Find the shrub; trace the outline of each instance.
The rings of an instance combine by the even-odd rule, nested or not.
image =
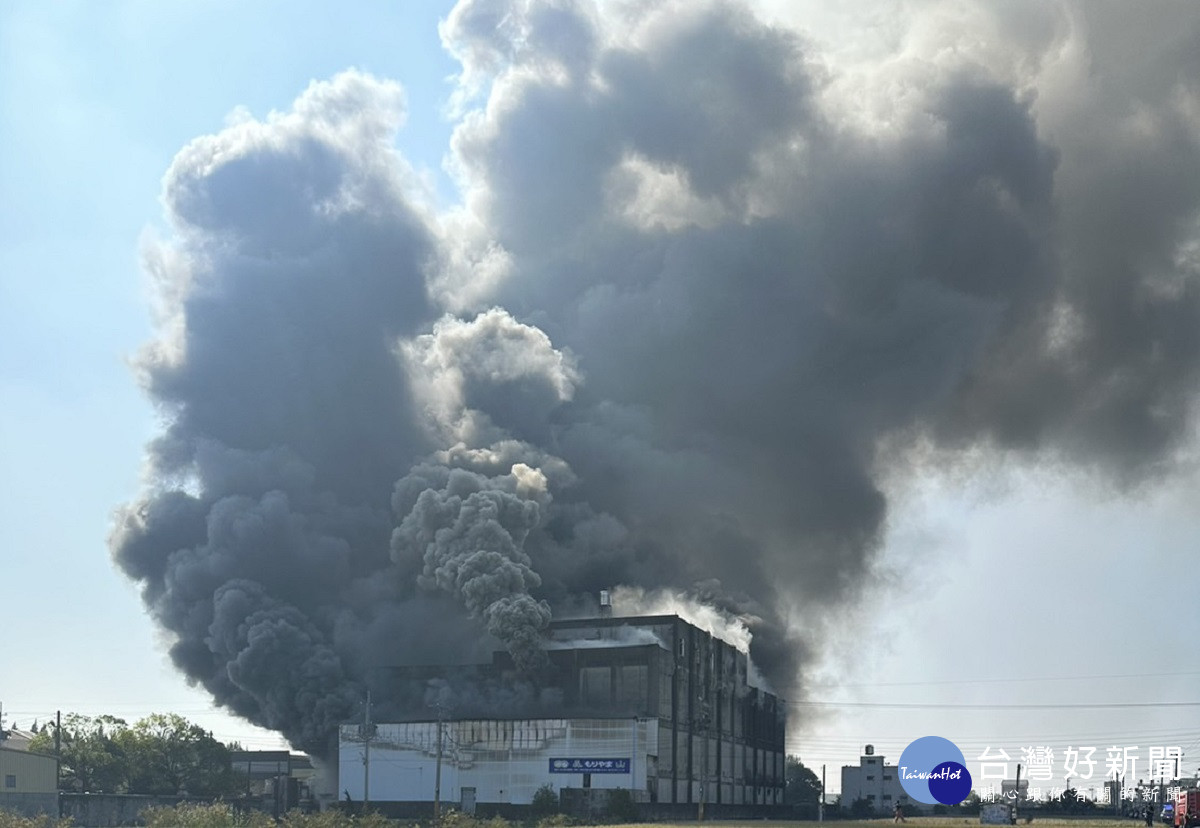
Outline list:
[[[275,828],[276,822],[270,815],[257,811],[239,812],[226,804],[200,805],[184,803],[172,808],[160,807],[147,809],[142,815],[148,828]],[[308,814],[293,810],[281,817],[278,824],[282,828],[390,828],[394,823],[383,815],[373,811],[355,815],[331,809],[318,813]],[[68,828],[64,826],[19,825],[8,826],[0,822],[0,828]],[[471,824],[457,823],[454,828],[479,828],[471,820]],[[507,828],[507,826],[493,826],[493,828]]]
[[[389,821],[377,812],[371,811],[357,815],[330,809],[323,812],[308,814],[293,810],[281,817],[279,824],[282,828],[381,828],[390,825]]]
[[[565,814],[555,814],[545,817],[536,822],[536,828],[566,828],[575,824],[574,820]]]
[[[181,803],[173,807],[158,806],[145,809],[141,815],[148,828],[273,828],[274,820],[266,814],[256,811],[237,811],[226,803],[203,804],[191,803]]]
[[[70,828],[72,822],[71,818],[58,819],[42,814],[35,817],[26,817],[13,812],[0,809],[0,828]]]
[[[443,811],[436,828],[509,828],[509,822],[502,817],[497,816],[487,820],[482,820],[470,815],[454,809],[449,809]]]
[[[635,822],[637,818],[637,808],[630,791],[623,788],[616,788],[609,792],[607,811],[608,818],[617,822]]]
[[[856,798],[851,804],[849,810],[852,818],[859,819],[868,819],[874,816],[874,807],[872,803],[864,797]]]
[[[542,817],[557,813],[559,809],[559,798],[553,787],[548,783],[536,789],[531,801],[530,812],[536,818]]]

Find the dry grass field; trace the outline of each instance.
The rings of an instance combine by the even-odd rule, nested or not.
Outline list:
[[[1101,817],[1092,816],[1085,818],[1035,818],[1030,828],[1130,828],[1145,824],[1140,820],[1124,817]],[[963,826],[980,826],[979,817],[945,816],[941,817],[908,817],[904,824],[910,828],[959,828]],[[798,828],[818,825],[812,821],[773,821],[733,820],[729,821],[709,820],[705,823],[721,828]],[[836,820],[825,823],[831,828],[886,828],[893,825],[891,817],[871,820]],[[649,823],[620,826],[620,828],[697,828],[697,822]],[[1018,825],[1025,825],[1023,818]]]

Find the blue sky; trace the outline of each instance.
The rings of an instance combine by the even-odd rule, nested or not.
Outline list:
[[[258,119],[288,109],[309,84],[352,67],[404,85],[408,115],[395,143],[401,154],[434,184],[443,210],[460,199],[443,167],[455,123],[447,112],[459,65],[441,46],[437,29],[452,3],[360,3],[346,11],[325,3],[6,2],[0,10],[0,497],[0,627],[8,632],[0,661],[0,699],[9,725],[47,719],[56,709],[137,717],[155,711],[176,711],[252,748],[279,745],[278,737],[218,711],[167,663],[165,640],[144,611],[135,587],[112,564],[106,544],[114,508],[138,496],[144,446],[161,428],[151,403],[138,388],[129,361],[154,334],[150,293],[138,260],[145,237],[170,235],[159,199],[163,175],[180,149],[199,136],[220,132],[237,108]],[[1200,612],[1189,596],[1200,529],[1193,439],[1177,450],[1178,472],[1120,491],[1090,467],[1021,453],[945,469],[933,464],[911,479],[884,482],[892,501],[872,584],[854,605],[827,619],[810,697],[832,706],[798,709],[790,746],[811,765],[847,763],[869,741],[892,759],[912,737],[938,732],[971,749],[998,745],[1015,754],[1026,744],[1179,744],[1200,758],[1200,708],[1072,708],[1078,704],[1192,701],[1199,671],[1189,669]],[[867,3],[860,18],[812,14],[764,3],[768,17],[806,32],[827,54],[851,100],[855,83],[936,67],[939,38],[963,23],[947,15],[897,23]],[[841,708],[832,703],[1064,704],[1059,710]],[[1064,46],[1064,69],[1024,86],[1050,100],[1078,81]],[[1042,134],[1061,137],[1068,172],[1077,126],[1040,112]],[[1112,23],[1100,20],[1084,43],[1103,67]],[[998,73],[1024,71],[1002,44],[981,58]],[[1196,79],[1181,64],[1181,97],[1194,92]],[[1003,19],[995,26],[1018,41],[1023,28]],[[900,59],[934,53],[919,70]]]
[[[138,389],[127,361],[152,333],[148,296],[139,263],[139,238],[163,224],[159,199],[161,178],[177,151],[196,136],[219,130],[235,106],[259,115],[286,107],[308,83],[353,66],[406,82],[409,117],[399,140],[406,157],[450,188],[440,169],[451,127],[443,111],[456,65],[441,48],[436,26],[448,3],[371,4],[347,13],[327,4],[203,2],[169,4],[142,2],[41,4],[17,2],[0,9],[0,144],[6,148],[0,161],[0,397],[0,443],[6,628],[24,632],[0,669],[0,701],[22,727],[56,709],[137,715],[167,709],[180,711],[229,738],[250,730],[221,716],[207,717],[208,701],[170,668],[132,585],[112,566],[105,546],[113,507],[138,491],[142,447],[157,429],[154,410]]]

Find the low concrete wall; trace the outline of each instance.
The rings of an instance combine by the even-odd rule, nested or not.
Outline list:
[[[789,809],[785,806],[773,806],[746,804],[707,803],[705,807],[705,820],[785,820],[793,818]],[[697,816],[697,805],[680,803],[639,803],[635,804],[639,821],[654,822],[682,822],[695,821]]]
[[[59,796],[58,792],[40,793],[28,793],[0,792],[0,811],[10,811],[25,817],[34,817],[44,814],[54,817],[59,816]]]
[[[708,803],[705,808],[706,820],[796,820],[796,814],[786,806],[740,805]],[[682,804],[639,802],[635,805],[638,820],[646,822],[689,822],[697,820],[697,806],[693,804]],[[411,820],[427,820],[433,815],[432,801],[419,802],[371,801],[369,808],[392,819]],[[478,802],[476,806],[476,817],[483,819],[500,816],[511,821],[524,821],[531,818],[530,805]],[[362,803],[342,801],[331,807],[347,813],[358,814],[362,812]],[[459,810],[459,802],[442,802],[443,811]],[[589,789],[604,792],[608,789]]]

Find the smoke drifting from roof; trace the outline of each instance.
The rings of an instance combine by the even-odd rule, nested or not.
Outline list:
[[[150,445],[147,493],[120,513],[112,553],[174,641],[173,661],[229,708],[320,754],[332,723],[353,714],[365,676],[377,664],[454,661],[486,654],[488,632],[530,668],[550,613],[601,587],[625,584],[686,594],[748,623],[753,658],[775,688],[791,693],[807,645],[795,622],[837,609],[868,578],[888,508],[880,482],[894,456],[881,445],[983,448],[1100,467],[1126,482],[1166,473],[1193,420],[1200,355],[1200,73],[1194,48],[1198,15],[1176,9],[1143,55],[1114,54],[1113,33],[1131,26],[1114,7],[984,6],[967,17],[993,34],[964,46],[934,4],[898,35],[898,49],[849,67],[736,3],[611,5],[463,0],[443,24],[442,39],[464,65],[453,154],[464,203],[448,212],[431,209],[392,142],[404,118],[401,87],[352,70],[309,87],[287,112],[238,122],[181,150],[163,181],[173,238],[150,245],[145,258],[161,299],[161,335],[137,361],[146,390],[163,411],[164,433]]]

